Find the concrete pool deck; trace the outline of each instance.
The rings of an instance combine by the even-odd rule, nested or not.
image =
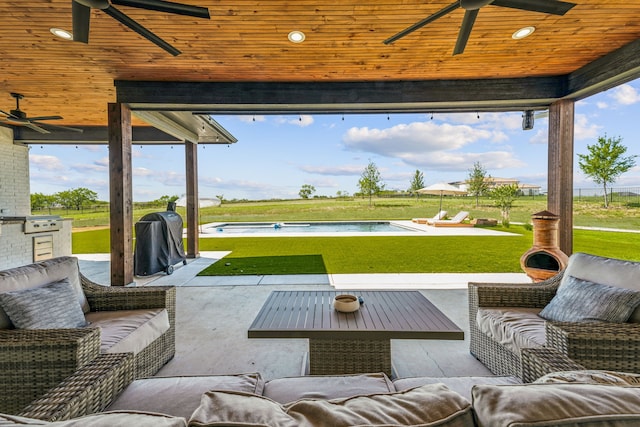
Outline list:
[[[327,285],[337,289],[466,289],[469,281],[484,282],[530,283],[531,279],[523,273],[397,273],[375,274],[320,274],[298,275],[258,275],[236,276],[196,276],[200,271],[228,255],[230,251],[202,251],[199,258],[187,260],[187,265],[177,264],[172,275],[167,275],[162,272],[147,276],[134,276],[135,286],[158,286],[201,287],[238,286],[306,285]],[[80,263],[80,269],[85,275],[98,283],[106,284],[110,282],[109,254],[76,254]]]

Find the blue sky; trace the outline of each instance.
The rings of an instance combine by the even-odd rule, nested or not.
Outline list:
[[[297,198],[302,184],[314,185],[317,195],[335,196],[337,192],[352,194],[358,190],[357,181],[370,160],[377,165],[387,189],[407,189],[416,170],[423,171],[425,184],[465,180],[475,161],[479,161],[491,176],[517,179],[524,183],[540,185],[546,191],[548,119],[536,118],[534,130],[521,130],[521,112],[507,113],[451,114],[409,114],[266,116],[212,116],[239,140],[229,147],[222,145],[199,146],[199,197],[223,195],[225,199],[246,199]],[[67,189],[86,187],[98,193],[99,199],[108,200],[108,152],[106,146],[35,146],[30,149],[31,192],[51,194]],[[640,79],[577,103],[575,122],[575,153],[587,154],[587,144],[594,144],[599,136],[622,137],[630,155],[640,154],[638,122],[640,118]],[[170,146],[133,146],[134,201],[149,201],[164,195],[183,195],[185,191],[184,149],[182,145]],[[618,179],[615,186],[640,186],[640,167],[636,167]],[[574,187],[591,188],[598,187],[579,171],[576,158]]]

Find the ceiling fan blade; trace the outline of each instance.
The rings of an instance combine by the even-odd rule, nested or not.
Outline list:
[[[170,2],[162,0],[111,0],[111,3],[117,5],[133,7],[164,12],[201,18],[210,19],[209,9],[204,7],[194,6],[178,3]]]
[[[178,56],[181,52],[159,37],[129,17],[112,6],[102,10],[106,13],[121,23],[139,34],[163,49],[174,56]]]
[[[31,121],[31,124],[33,124],[37,126],[43,126],[49,128],[63,130],[72,131],[74,132],[83,133],[83,129],[76,128],[59,125],[55,125],[46,123],[41,123],[33,121]]]
[[[474,24],[478,14],[479,9],[474,10],[469,10],[465,11],[464,18],[459,31],[457,41],[454,49],[453,56],[463,53],[464,51]]]
[[[1,113],[7,116],[7,118],[13,119],[17,119],[19,118],[10,113],[8,113],[2,110],[0,110],[0,114]]]
[[[72,14],[73,36],[73,40],[84,43],[88,43],[89,37],[90,20],[91,8],[83,5],[72,0]]]
[[[36,121],[53,120],[59,120],[63,118],[64,117],[58,116],[39,116],[37,117],[28,117],[28,121],[29,120],[32,122]]]
[[[490,5],[517,9],[557,15],[563,15],[565,14],[576,5],[573,3],[556,0],[494,0]]]
[[[27,122],[22,125],[40,133],[44,134],[48,134],[51,132],[37,125],[30,122]]]
[[[439,18],[459,8],[460,6],[458,1],[455,2],[432,15],[420,21],[390,37],[382,42],[385,44],[389,44],[417,30],[421,28],[427,24],[434,21]]]

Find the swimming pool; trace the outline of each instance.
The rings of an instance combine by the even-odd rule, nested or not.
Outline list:
[[[247,223],[225,223],[204,225],[201,233],[212,234],[268,234],[272,235],[296,233],[331,233],[331,234],[344,232],[349,233],[412,233],[419,232],[419,230],[401,226],[388,221],[350,221],[346,222],[270,222],[261,223],[257,222]]]

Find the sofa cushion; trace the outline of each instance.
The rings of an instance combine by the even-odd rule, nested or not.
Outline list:
[[[383,373],[374,373],[370,374],[331,376],[309,376],[274,379],[266,382],[263,395],[275,401],[283,404],[305,398],[327,399],[344,398],[367,393],[383,393],[395,391],[395,387],[389,378]]]
[[[604,384],[628,386],[640,386],[640,374],[622,372],[599,370],[579,370],[575,371],[567,371],[553,372],[545,375],[537,379],[534,383],[577,383],[600,384]]]
[[[640,425],[640,388],[632,387],[622,387],[607,385],[575,384],[529,384],[517,386],[504,386],[478,385],[473,388],[473,406],[479,427],[533,426],[537,427],[560,426],[601,427],[628,427]]]
[[[191,426],[228,426],[305,427],[312,426],[316,427],[379,426],[427,426],[472,427],[474,423],[469,401],[449,390],[442,384],[432,384],[401,392],[363,395],[342,399],[324,400],[304,399],[282,405],[265,397],[232,392],[208,392],[203,396],[201,405],[194,413],[189,422]]]
[[[582,253],[575,253],[570,256],[560,287],[570,276],[597,283],[629,289],[640,290],[640,262],[635,262],[603,257]],[[629,320],[631,322],[640,323],[640,306],[634,310]]]
[[[187,423],[184,418],[174,417],[162,414],[147,413],[139,412],[104,412],[63,421],[52,422],[9,415],[0,414],[0,426],[38,426],[61,427],[123,427],[127,426],[146,427],[187,427]]]
[[[480,331],[508,349],[514,353],[519,355],[521,348],[534,348],[544,346],[546,341],[545,326],[545,320],[538,316],[539,309],[515,307],[513,308],[505,307],[503,308],[484,308],[478,309],[476,319],[477,325]]]
[[[0,306],[5,311],[14,327],[20,329],[47,329],[80,328],[87,325],[84,314],[68,278],[60,280],[40,287],[0,293]]]
[[[67,278],[73,287],[79,302],[85,314],[89,311],[89,305],[81,285],[77,258],[73,257],[60,257],[10,269],[0,271],[0,293],[43,286],[50,283]],[[6,329],[10,327],[10,322],[3,309],[0,308],[0,329]]]
[[[640,291],[605,285],[565,275],[563,281],[552,300],[546,305],[540,313],[540,317],[552,321],[569,322],[600,321],[618,323],[627,322],[631,314],[640,303]]]
[[[250,374],[199,376],[165,377],[155,377],[137,380],[130,384],[108,407],[107,411],[120,410],[138,410],[148,412],[157,412],[188,419],[199,406],[202,395],[207,391],[216,390],[238,391],[261,395],[264,387],[264,382],[259,372]]]
[[[402,391],[418,387],[423,385],[430,384],[442,383],[449,389],[459,394],[470,401],[472,397],[471,392],[473,386],[479,384],[503,385],[512,384],[521,384],[522,382],[519,378],[511,376],[467,376],[463,377],[421,377],[399,378],[392,381],[397,391]]]
[[[141,309],[137,310],[129,310],[94,312],[88,313],[85,318],[90,322],[92,327],[97,327],[101,329],[101,352],[112,353],[121,353],[132,352],[136,354],[140,352],[170,328],[168,313],[165,309]]]

